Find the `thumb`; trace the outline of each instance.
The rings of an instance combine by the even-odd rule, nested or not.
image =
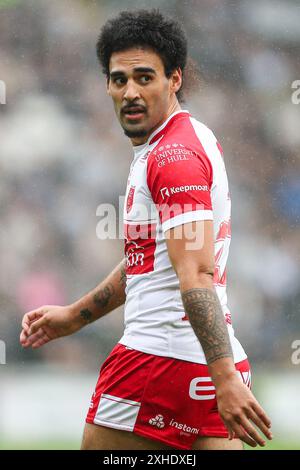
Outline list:
[[[37,332],[42,326],[46,325],[47,321],[48,321],[46,317],[44,315],[43,317],[33,322],[30,327],[28,333],[28,335],[30,335]]]

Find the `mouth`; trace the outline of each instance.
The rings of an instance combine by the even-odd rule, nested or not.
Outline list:
[[[146,112],[144,108],[140,106],[129,106],[131,107],[127,107],[123,108],[122,113],[126,118],[127,120],[132,121],[140,120],[145,114],[145,112]]]

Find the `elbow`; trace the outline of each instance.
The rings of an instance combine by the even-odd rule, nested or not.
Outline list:
[[[181,291],[182,290],[188,289],[196,287],[200,287],[213,288],[214,266],[201,265],[193,266],[189,265],[191,266],[182,267],[176,271],[180,284]]]

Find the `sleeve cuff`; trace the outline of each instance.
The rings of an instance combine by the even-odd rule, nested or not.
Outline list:
[[[176,216],[170,219],[169,219],[162,223],[162,228],[164,232],[170,229],[183,224],[195,221],[206,220],[213,220],[213,214],[212,210],[195,210],[197,211],[192,211],[176,215]]]

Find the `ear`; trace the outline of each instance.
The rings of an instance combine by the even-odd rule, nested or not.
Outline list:
[[[170,91],[176,93],[178,92],[181,87],[182,83],[182,70],[179,68],[173,71],[171,76],[170,79],[171,86],[170,87]]]

